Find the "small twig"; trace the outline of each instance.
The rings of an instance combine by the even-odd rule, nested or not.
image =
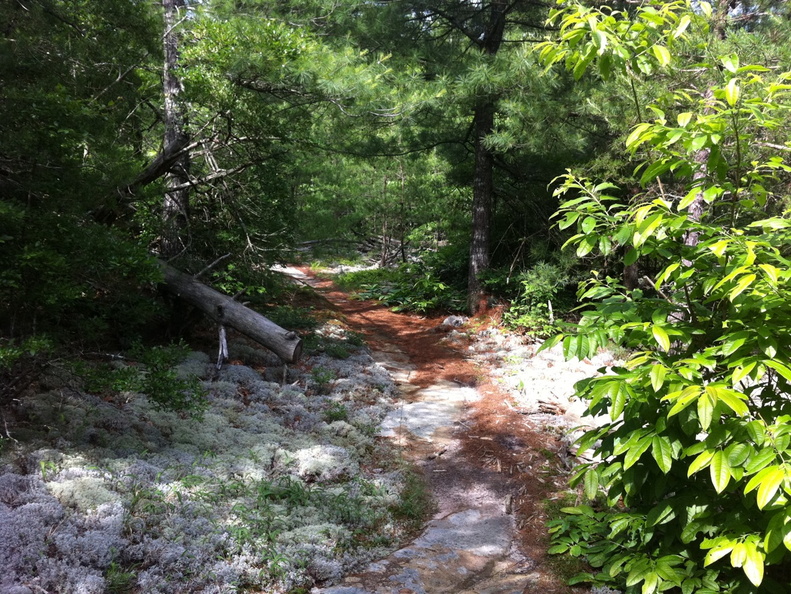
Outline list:
[[[9,431],[7,421],[3,415],[3,421],[5,430],[5,434],[7,438],[13,441],[18,445],[20,443],[16,439],[12,437]]]
[[[228,258],[233,254],[227,253],[218,258],[210,264],[200,271],[192,277],[197,280],[201,276],[213,268],[223,260]]]
[[[670,303],[676,305],[660,288],[656,287],[656,283],[646,275],[642,276],[642,280],[646,282],[651,286],[653,286],[660,296]]]

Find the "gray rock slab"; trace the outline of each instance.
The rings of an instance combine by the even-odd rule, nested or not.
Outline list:
[[[510,548],[514,528],[512,515],[488,515],[477,509],[468,509],[430,523],[424,533],[413,542],[412,547],[430,549],[442,548],[451,551],[464,551],[481,556],[497,556],[506,554]]]
[[[379,435],[383,437],[397,437],[401,431],[408,431],[417,437],[430,440],[436,431],[443,428],[451,427],[461,413],[461,402],[445,402],[429,401],[423,402],[406,403],[387,414],[379,429]]]

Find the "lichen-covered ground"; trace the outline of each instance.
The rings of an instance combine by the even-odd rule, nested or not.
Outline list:
[[[36,385],[5,411],[0,454],[0,588],[3,594],[135,592],[156,593],[186,592],[293,591],[334,580],[389,552],[402,530],[393,518],[399,507],[402,467],[374,439],[377,426],[391,405],[395,387],[387,374],[338,322],[330,321],[316,331],[315,340],[329,347],[286,370],[276,357],[238,338],[230,344],[232,363],[216,373],[206,353],[192,352],[179,368],[179,374],[199,376],[211,402],[201,421],[155,408],[143,394],[124,393],[114,399],[88,393],[79,379],[55,361]]]

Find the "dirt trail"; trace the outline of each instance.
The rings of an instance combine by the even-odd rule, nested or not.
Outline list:
[[[506,400],[505,394],[490,380],[489,370],[470,356],[469,345],[443,341],[449,328],[442,326],[443,318],[396,314],[376,302],[352,300],[329,281],[314,278],[307,268],[288,272],[317,290],[339,311],[351,329],[364,335],[377,361],[389,371],[401,388],[404,402],[385,419],[380,436],[393,440],[424,473],[436,503],[436,513],[415,541],[355,575],[347,576],[341,585],[314,589],[313,594],[519,594],[526,592],[565,594],[572,591],[552,571],[545,553],[548,544],[542,502],[562,487],[556,473],[562,469],[554,452],[564,447],[555,434],[533,430]],[[484,320],[472,320],[468,323],[480,326]]]

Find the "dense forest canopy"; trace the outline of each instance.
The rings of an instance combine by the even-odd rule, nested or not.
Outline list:
[[[10,384],[46,353],[88,351],[172,339],[183,325],[173,301],[160,294],[161,258],[229,294],[274,295],[271,265],[300,258],[300,247],[368,246],[370,261],[394,269],[391,276],[371,274],[368,292],[407,309],[481,310],[507,302],[506,323],[542,338],[559,330],[566,354],[583,357],[614,343],[634,353],[626,366],[580,387],[595,413],[608,414],[611,422],[583,438],[583,449],[595,445],[603,463],[582,466],[575,479],[597,505],[572,508],[570,521],[558,525],[556,551],[582,555],[597,571],[585,580],[645,591],[784,591],[791,545],[789,438],[789,184],[791,52],[788,2],[775,1],[554,3],[514,0],[387,0],[373,3],[348,0],[162,0],[18,0],[0,5],[0,376]]]

